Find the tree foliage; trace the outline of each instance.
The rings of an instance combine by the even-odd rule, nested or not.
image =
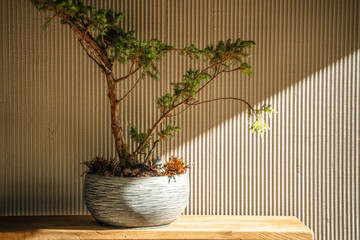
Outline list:
[[[271,118],[275,113],[276,115],[277,111],[273,109],[273,106],[268,104],[264,104],[260,109],[256,110],[250,110],[249,115],[249,120],[251,120],[251,117],[255,117],[255,119],[251,124],[249,128],[252,132],[257,132],[262,136],[264,135],[265,131],[270,130],[270,126],[264,121],[264,114],[269,116]]]
[[[130,132],[130,137],[134,142],[139,143],[143,142],[144,140],[148,135],[150,130],[149,130],[146,132],[139,132],[138,128],[136,125],[135,127],[131,127]],[[144,149],[148,149],[150,146],[150,141],[151,140],[147,141],[145,147],[144,145]]]
[[[158,131],[157,130],[157,134],[160,140],[166,141],[170,138],[174,138],[175,134],[176,133],[180,131],[182,129],[178,126],[177,126],[169,124],[165,128]]]
[[[81,0],[29,0],[41,11],[49,12],[53,15],[46,17],[44,27],[46,28],[56,16],[60,17],[62,23],[68,25],[75,33],[80,43],[86,52],[104,72],[107,80],[112,119],[111,125],[120,161],[124,162],[123,166],[128,166],[130,161],[134,164],[142,161],[137,154],[149,152],[143,163],[146,163],[156,144],[174,137],[175,133],[180,132],[180,127],[170,124],[163,128],[158,130],[164,120],[175,116],[181,113],[191,106],[221,100],[236,100],[246,104],[249,109],[249,118],[255,119],[250,125],[250,131],[259,132],[261,136],[269,127],[264,120],[264,115],[271,115],[277,112],[269,105],[264,105],[259,109],[255,109],[244,99],[233,97],[226,97],[202,100],[199,99],[199,93],[205,90],[207,85],[220,75],[232,72],[239,72],[252,77],[253,68],[245,61],[250,55],[248,51],[256,44],[252,41],[245,41],[240,39],[220,41],[213,45],[209,45],[201,49],[192,44],[183,48],[178,48],[168,45],[157,39],[153,39],[146,41],[137,39],[135,31],[125,31],[121,24],[125,14],[112,10],[100,9],[87,5]],[[182,55],[203,63],[207,67],[196,69],[190,69],[186,71],[180,82],[171,83],[172,87],[171,91],[158,98],[155,102],[160,111],[160,116],[147,131],[141,132],[136,125],[130,129],[129,136],[137,145],[136,150],[130,151],[125,140],[119,116],[119,103],[128,96],[143,78],[148,77],[158,81],[160,73],[156,63],[164,57],[168,52],[178,52]],[[122,98],[118,98],[115,83],[135,77],[135,83]],[[115,78],[113,72],[113,65],[117,62],[128,66],[128,71],[119,78]],[[108,161],[99,161],[103,163]]]

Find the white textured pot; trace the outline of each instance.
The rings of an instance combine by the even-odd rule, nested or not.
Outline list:
[[[189,195],[189,173],[169,177],[165,176],[155,177],[109,177],[90,174],[86,174],[84,185],[84,197],[87,208],[97,221],[113,226],[126,227],[148,227],[169,224],[181,215],[188,203]]]

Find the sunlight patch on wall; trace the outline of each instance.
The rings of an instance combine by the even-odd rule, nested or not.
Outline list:
[[[357,234],[355,229],[359,221],[359,196],[353,192],[360,192],[359,172],[360,120],[359,77],[360,49],[351,54],[340,59],[325,68],[321,69],[256,105],[257,109],[264,103],[272,103],[279,112],[273,119],[268,119],[272,129],[263,138],[248,131],[247,111],[240,112],[207,130],[162,156],[166,158],[171,155],[183,156],[191,166],[191,194],[187,214],[296,215],[313,228],[319,229],[318,218],[325,222],[321,233],[328,236],[340,234],[341,229],[350,229],[346,234],[353,236]],[[225,114],[224,104],[210,110],[215,114]],[[202,109],[200,116],[208,115],[208,109]],[[203,123],[192,122],[196,129]],[[183,135],[192,134],[184,128]],[[336,219],[346,219],[342,223]]]

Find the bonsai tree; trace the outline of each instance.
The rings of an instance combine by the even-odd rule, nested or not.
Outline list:
[[[239,101],[247,105],[250,123],[250,130],[263,134],[269,127],[264,121],[263,115],[275,113],[271,105],[264,105],[260,109],[256,109],[246,100],[236,97],[227,97],[199,100],[198,96],[202,91],[206,91],[206,87],[220,75],[232,72],[240,72],[252,76],[252,68],[245,60],[250,54],[246,51],[254,46],[256,42],[238,39],[234,40],[220,41],[215,45],[209,45],[203,49],[199,49],[193,44],[183,48],[178,48],[168,45],[157,39],[146,41],[137,39],[134,31],[125,32],[121,25],[121,21],[124,17],[124,13],[111,10],[99,9],[84,4],[82,0],[30,0],[39,11],[51,12],[51,17],[47,17],[44,28],[56,17],[60,17],[61,23],[67,25],[75,34],[80,44],[86,53],[99,67],[103,71],[107,84],[107,91],[111,112],[111,128],[119,160],[100,158],[84,163],[94,172],[102,174],[127,175],[137,175],[140,169],[159,173],[153,163],[152,153],[159,142],[167,140],[180,130],[179,126],[170,125],[162,126],[162,122],[166,119],[180,114],[193,106],[223,100]],[[129,133],[124,132],[120,118],[119,103],[128,97],[138,85],[143,78],[151,78],[158,81],[160,71],[156,64],[169,52],[177,52],[181,55],[203,62],[206,66],[201,69],[189,69],[183,76],[180,82],[172,83],[172,92],[166,93],[155,101],[159,111],[159,118],[146,131],[142,132],[136,126],[132,127]],[[136,78],[134,85],[122,97],[118,94],[116,84],[132,79]],[[115,63],[125,64],[129,69],[117,79],[112,69]],[[172,157],[170,162],[164,167],[172,168],[171,173],[175,173],[174,166],[182,160]],[[131,139],[137,144],[136,149],[130,149],[124,134],[129,134]],[[183,164],[178,164],[181,169],[185,168]]]

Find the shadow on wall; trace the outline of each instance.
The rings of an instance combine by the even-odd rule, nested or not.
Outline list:
[[[258,44],[251,52],[250,64],[254,67],[254,76],[251,78],[237,73],[229,74],[220,78],[209,86],[208,92],[199,97],[203,100],[226,96],[242,97],[258,107],[265,103],[274,104],[277,111],[285,103],[275,98],[276,94],[319,72],[343,57],[347,56],[359,49],[359,1],[280,1],[275,4],[271,1],[184,1],[166,1],[164,7],[167,11],[167,18],[171,20],[159,30],[146,34],[147,39],[156,37],[172,45],[183,47],[195,41],[199,47],[203,47],[208,43],[215,43],[219,40],[223,39],[240,37],[245,40],[252,39]],[[196,137],[241,113],[246,110],[244,104],[225,101],[194,107],[170,122],[179,124],[183,128],[183,132],[176,137],[173,143],[161,148],[168,150],[169,145],[172,150],[185,144]],[[132,24],[126,27],[138,29],[138,33],[147,33],[151,27],[147,24],[154,21],[150,6],[145,10],[146,4],[136,3],[119,9],[127,13],[126,21]],[[162,83],[154,83],[155,87],[161,85],[162,91],[157,97],[171,90],[168,85],[174,79],[179,79],[188,67],[188,63],[177,56],[169,56],[163,67],[166,69]],[[136,109],[144,109],[144,111],[138,111],[137,119],[149,119],[142,101],[135,102]],[[145,20],[144,24],[136,22],[137,18],[133,16],[138,8]],[[144,91],[142,99],[154,99],[154,93]],[[325,76],[327,81],[333,76]],[[201,20],[196,13],[201,13]],[[140,120],[135,124],[142,125]]]

